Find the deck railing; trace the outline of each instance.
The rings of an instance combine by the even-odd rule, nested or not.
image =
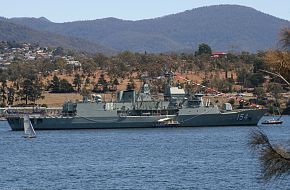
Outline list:
[[[0,108],[0,117],[4,118],[13,117],[18,117],[22,115],[34,115],[49,116],[53,116],[60,115],[62,112],[62,108],[60,107],[53,108],[39,107],[8,107],[4,108]]]

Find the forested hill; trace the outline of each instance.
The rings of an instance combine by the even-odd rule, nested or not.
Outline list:
[[[226,51],[230,50],[245,51],[251,51],[264,50],[270,48],[274,48],[277,46],[278,34],[281,28],[290,25],[289,21],[280,19],[263,13],[251,8],[237,5],[217,5],[193,9],[187,11],[158,18],[135,21],[129,21],[113,18],[109,18],[86,21],[79,21],[63,23],[54,23],[44,18],[16,18],[10,19],[10,21],[19,24],[35,29],[49,32],[64,36],[82,38],[91,42],[100,44],[121,51],[126,50],[144,52],[193,51],[201,43],[207,43],[216,51]]]
[[[115,50],[106,47],[95,43],[90,42],[84,39],[73,37],[67,36],[63,36],[59,34],[55,34],[50,32],[44,31],[35,30],[28,27],[13,23],[6,19],[0,17],[0,41],[11,41],[22,42],[37,43],[43,47],[49,46],[50,47],[62,47],[68,49],[79,51],[84,51],[93,53],[100,52],[106,54],[111,54],[115,52]]]

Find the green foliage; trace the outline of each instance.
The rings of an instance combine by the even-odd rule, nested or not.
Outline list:
[[[85,86],[88,86],[91,82],[89,77],[87,77],[85,81]]]
[[[267,103],[266,92],[264,88],[265,87],[255,87],[254,90],[253,94],[256,96],[257,96],[257,104],[260,105],[264,105],[264,107]]]
[[[265,78],[264,80],[264,75],[261,73],[253,73],[252,75],[251,73],[248,79],[249,83],[250,82],[249,86],[252,87],[258,86],[262,84],[263,82],[264,84]]]
[[[58,93],[70,93],[74,92],[74,89],[71,83],[69,83],[66,79],[62,79],[61,81],[60,79],[60,89]]]
[[[53,55],[55,56],[59,55],[57,56],[60,56],[64,55],[64,49],[62,47],[58,47],[53,51]]]
[[[28,103],[28,97],[32,96],[32,93],[31,93],[33,90],[33,81],[29,80],[30,79],[26,79],[22,82],[24,83],[21,83],[21,89],[18,93],[18,97],[19,96],[21,100],[25,100],[26,104]]]
[[[265,182],[269,182],[272,180],[276,181],[280,179],[284,179],[285,177],[289,176],[290,168],[290,154],[288,149],[283,147],[279,144],[272,144],[270,140],[265,133],[260,130],[257,130],[253,131],[250,137],[249,142],[248,144],[253,151],[257,154],[258,160],[259,158],[261,168],[260,175],[259,179],[264,181]]]
[[[99,84],[106,86],[108,84],[104,77],[104,74],[101,74],[99,78],[98,83]]]
[[[242,67],[241,69],[237,70],[237,81],[244,85],[246,87],[253,87],[261,85],[265,81],[264,76],[262,73],[253,73],[253,71],[247,67]]]
[[[13,48],[19,48],[23,46],[19,43],[15,41],[9,41],[8,40],[7,45],[10,49]]]
[[[90,74],[94,73],[97,69],[97,65],[94,61],[90,59],[91,60],[81,60],[82,62],[82,70],[86,73]]]
[[[13,105],[15,100],[15,89],[12,87],[11,87],[7,89],[7,104],[9,105]]]
[[[280,98],[282,92],[284,92],[282,85],[277,83],[270,83],[268,86],[268,91],[271,92],[271,93],[274,97],[276,100]]]
[[[73,65],[66,64],[65,67],[66,73],[70,75],[73,74],[74,70],[74,69]]]
[[[58,65],[54,64],[48,59],[43,59],[45,60],[39,60],[35,62],[36,68],[38,71],[39,72],[43,73],[44,76],[48,76],[49,73],[53,72],[53,71],[58,69]]]
[[[59,69],[61,71],[66,68],[66,64],[67,65],[64,59],[60,58],[58,58],[55,60],[55,64],[56,68],[54,69]]]
[[[261,169],[262,178],[266,183],[273,179],[277,180],[278,179],[284,178],[290,174],[290,155],[288,149],[280,145],[275,145],[271,143],[266,134],[261,131],[257,131],[252,134],[249,144],[252,149],[258,153],[258,158],[259,158],[262,170]],[[289,76],[290,64],[289,66],[290,58],[289,50],[290,40],[290,29],[285,28],[282,32],[281,40],[284,51],[268,51],[265,56],[265,59],[268,63],[275,73],[271,72],[266,72],[283,79],[282,75],[286,78],[285,82],[289,84],[288,80],[290,75]],[[275,114],[280,114],[279,108],[280,104],[278,99],[283,91],[281,84],[277,83],[270,83],[268,87],[269,90],[273,95],[275,99],[271,104],[268,104],[270,113]],[[288,106],[283,112],[283,114],[289,114],[290,110]]]
[[[73,82],[73,83],[77,89],[78,92],[80,92],[82,82],[81,77],[79,74],[76,74],[74,79]]]
[[[38,79],[34,82],[33,91],[31,93],[31,97],[30,95],[29,100],[35,103],[37,100],[42,99],[45,97],[43,96],[42,95],[43,89],[43,85]]]
[[[114,85],[119,85],[119,82],[117,78],[115,78],[113,82]]]
[[[0,85],[2,79],[7,80],[15,90],[15,94],[19,89],[23,91],[23,81],[27,79],[34,81],[38,78],[43,77],[49,77],[55,73],[68,76],[74,76],[72,84],[65,80],[61,80],[56,75],[48,83],[49,91],[57,93],[74,92],[74,88],[80,93],[84,79],[86,88],[90,88],[90,77],[96,75],[95,71],[100,70],[100,72],[106,73],[106,77],[110,78],[107,82],[103,73],[93,89],[96,92],[102,92],[113,91],[122,79],[131,78],[126,89],[134,89],[135,74],[137,74],[139,80],[143,76],[150,78],[157,78],[165,73],[162,69],[165,65],[174,72],[185,74],[191,72],[199,73],[204,72],[205,78],[203,82],[204,85],[215,89],[222,92],[232,92],[236,80],[235,75],[237,72],[237,81],[246,87],[258,87],[264,80],[264,75],[255,71],[266,66],[261,58],[264,53],[253,54],[245,52],[241,54],[235,53],[230,53],[226,56],[221,58],[212,58],[208,56],[211,49],[207,44],[201,44],[199,51],[200,55],[196,56],[192,53],[163,53],[157,54],[147,53],[137,53],[126,51],[109,57],[102,54],[73,53],[74,59],[82,63],[82,68],[77,69],[71,65],[66,64],[66,59],[59,56],[45,59],[38,59],[34,61],[19,60],[15,60],[8,67],[7,71],[0,73]],[[163,92],[164,79],[160,78],[160,80],[153,85],[156,85],[155,92]],[[0,92],[7,97],[7,88]],[[226,80],[223,75],[220,77],[222,73],[226,73]]]
[[[227,102],[230,103],[232,105],[236,104],[235,103],[235,99],[231,99]]]
[[[55,75],[51,81],[49,86],[50,92],[55,93],[69,93],[74,92],[74,90],[72,84],[71,84],[65,79],[60,80],[56,75]]]
[[[212,53],[211,47],[207,44],[203,43],[199,45],[198,50],[194,53],[197,55],[203,55],[204,54],[209,55],[213,54]]]
[[[101,74],[96,85],[94,87],[93,91],[99,93],[103,93],[108,91],[108,82],[105,80],[104,75],[105,74]]]
[[[253,91],[254,95],[256,95],[258,99],[262,99],[262,98],[266,97],[266,95],[264,87],[255,87],[254,89],[254,93]]]
[[[242,69],[237,70],[237,81],[243,84],[245,83],[247,79],[251,76],[251,72],[246,68],[240,68]]]
[[[5,102],[7,98],[6,94],[7,86],[7,81],[5,80],[1,82],[0,91],[0,97],[2,101],[2,103],[6,103]]]
[[[24,79],[24,80],[21,84],[20,89],[18,92],[18,96],[19,96],[21,100],[25,100],[26,105],[28,102],[28,100],[34,102],[34,103],[39,99],[44,98],[42,95],[42,90],[43,92],[42,85],[39,80],[35,79],[37,80],[28,79]]]
[[[49,88],[51,91],[51,92],[55,92],[53,93],[58,92],[60,91],[60,80],[59,79],[55,74],[52,80],[51,80]]]

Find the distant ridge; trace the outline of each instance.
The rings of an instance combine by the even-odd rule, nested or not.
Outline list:
[[[277,44],[278,34],[281,28],[290,25],[289,21],[277,18],[248,7],[235,5],[216,5],[205,7],[197,8],[183,12],[152,19],[148,19],[136,21],[131,21],[112,18],[108,18],[85,21],[80,21],[61,23],[54,23],[44,18],[15,18],[9,19],[9,21],[38,31],[43,31],[72,38],[84,39],[92,43],[100,44],[106,47],[120,51],[128,50],[138,52],[156,52],[187,51],[194,51],[200,43],[208,43],[214,50],[223,51],[235,50],[236,51],[249,51],[253,52],[270,48],[276,48]]]
[[[58,47],[62,47],[68,49],[79,51],[83,51],[93,53],[98,52],[106,54],[112,54],[116,52],[116,51],[110,48],[91,42],[84,39],[74,37],[66,36],[45,31],[40,31],[21,25],[13,23],[8,20],[4,18],[0,18],[0,41],[13,41],[22,42],[39,43],[40,46]],[[44,21],[44,19],[35,19],[38,21]],[[30,18],[33,20],[36,18]],[[25,20],[27,19],[22,18]]]

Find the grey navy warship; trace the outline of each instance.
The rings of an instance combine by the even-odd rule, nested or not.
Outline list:
[[[166,86],[164,94],[164,100],[156,100],[151,97],[150,92],[149,85],[144,83],[139,93],[134,90],[118,91],[117,101],[103,101],[101,95],[96,95],[92,96],[92,101],[85,97],[83,101],[78,103],[69,101],[65,102],[62,108],[55,109],[45,108],[34,108],[29,115],[30,120],[35,130],[54,130],[77,129],[90,129],[147,128],[155,127],[158,122],[169,118],[178,122],[178,126],[186,127],[221,126],[244,126],[257,125],[261,117],[266,113],[267,109],[245,109],[233,110],[230,104],[226,103],[223,109],[219,109],[218,106],[214,105],[208,100],[204,100],[202,94],[195,94],[191,96],[187,96],[184,89],[179,87],[173,87],[170,83]],[[6,109],[6,118],[12,130],[23,130],[24,115],[14,109]]]

